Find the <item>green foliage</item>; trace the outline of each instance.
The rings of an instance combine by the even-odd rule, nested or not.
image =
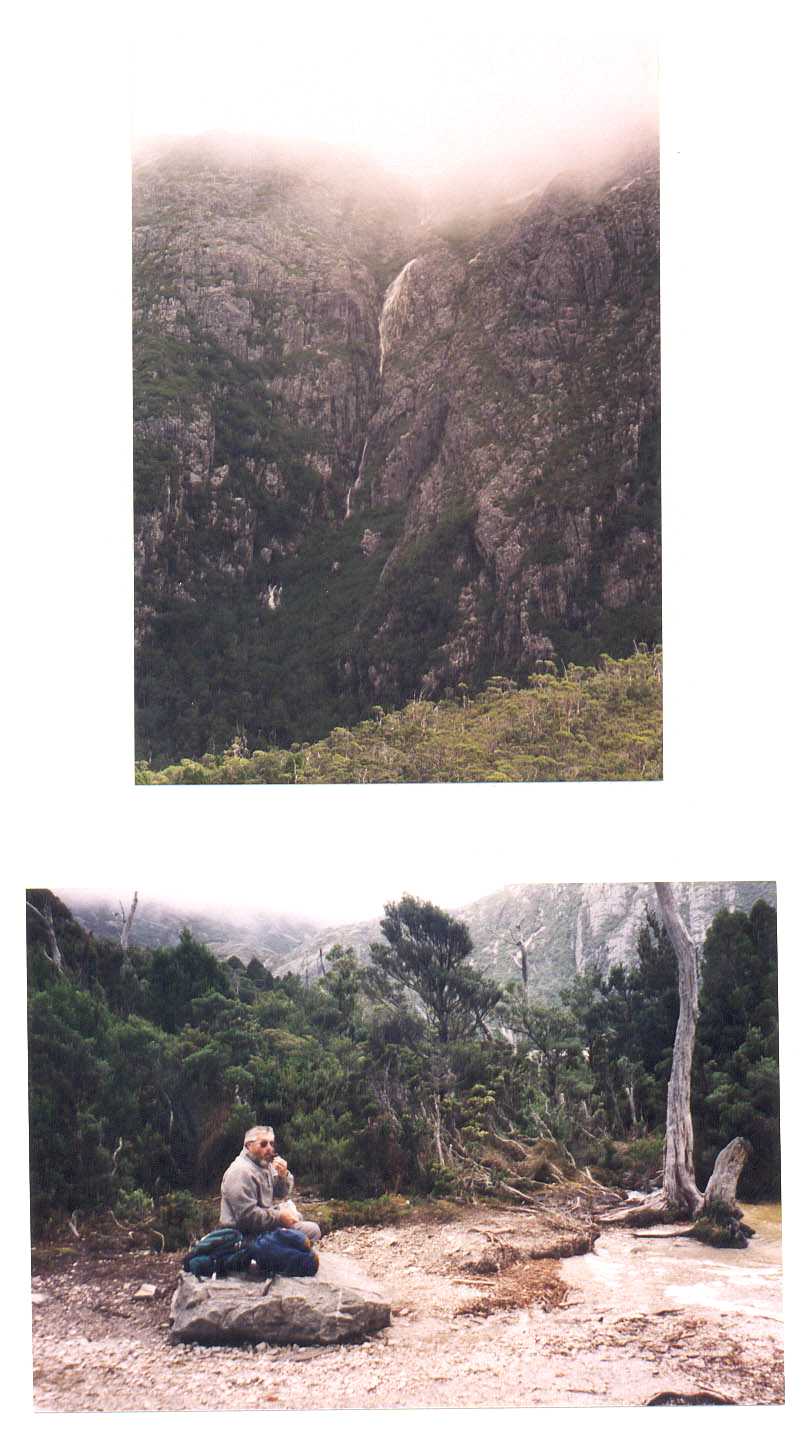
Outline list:
[[[225,968],[206,947],[195,942],[190,933],[185,929],[177,947],[157,949],[152,955],[145,977],[147,988],[146,1012],[169,1032],[175,1032],[192,1017],[192,1002],[204,994],[228,995],[232,988]]]
[[[119,1220],[135,1223],[142,1222],[148,1217],[152,1215],[154,1210],[154,1199],[141,1188],[136,1188],[129,1191],[119,1190],[114,1208],[115,1215]]]
[[[597,1160],[601,1179],[610,1185],[649,1192],[653,1180],[662,1173],[664,1152],[665,1133],[664,1128],[660,1131],[641,1137],[631,1138],[621,1142],[609,1138],[605,1139],[601,1152]]]
[[[34,987],[29,999],[28,1031],[29,1041],[30,1157],[32,1217],[36,1221],[58,1210],[70,1212],[80,1205],[100,1205],[112,1196],[112,1158],[96,1108],[97,1100],[108,1080],[107,1048],[111,1019],[105,1004],[65,978],[48,978],[43,988]]]
[[[405,1220],[411,1213],[410,1199],[395,1194],[383,1194],[376,1198],[351,1200],[347,1201],[334,1199],[316,1203],[310,1210],[310,1216],[321,1225],[324,1232],[335,1231],[340,1228],[392,1224]]]
[[[152,1226],[164,1239],[164,1250],[168,1252],[179,1251],[186,1248],[207,1230],[208,1222],[205,1218],[203,1206],[192,1194],[185,1190],[176,1190],[165,1195],[161,1200]]]
[[[434,905],[406,895],[398,904],[386,904],[380,928],[390,945],[372,944],[371,953],[375,974],[400,984],[402,988],[413,993],[422,1007],[429,1026],[439,1044],[447,1045],[477,1033],[494,1010],[501,994],[497,985],[488,981],[466,961],[472,948],[469,932],[465,926]]]
[[[705,1168],[709,1170],[718,1151],[734,1135],[747,1137],[753,1148],[742,1178],[742,1196],[767,1196],[779,1189],[779,1056],[777,980],[776,912],[764,902],[757,901],[748,917],[743,912],[720,912],[714,920],[705,941],[694,1079],[694,1122]]]
[[[504,996],[473,968],[467,928],[434,905],[408,897],[388,905],[371,966],[361,967],[350,949],[332,948],[317,978],[271,977],[258,966],[232,970],[185,933],[175,948],[130,949],[90,938],[53,895],[39,891],[28,911],[31,1186],[34,1230],[54,1215],[110,1207],[125,1224],[147,1227],[156,1247],[181,1248],[216,1221],[214,1200],[205,1204],[255,1119],[270,1119],[302,1185],[352,1208],[355,1199],[378,1200],[378,1219],[390,1194],[460,1192],[465,1185],[453,1154],[440,1155],[442,1137],[499,1174],[507,1135],[521,1133],[625,1186],[643,1186],[660,1166],[669,1062],[677,1016],[675,959],[663,930],[649,914],[640,935],[634,967],[579,975],[556,1007],[512,984]],[[707,933],[693,1092],[697,1164],[705,1178],[717,1152],[738,1132],[753,1143],[741,1195],[770,1196],[780,1187],[775,913],[759,902],[749,915],[721,912]],[[62,957],[61,969],[47,955],[42,919],[50,908]],[[228,979],[250,972],[247,993],[236,994]]]
[[[562,676],[546,671],[533,676],[528,687],[519,688],[508,679],[493,678],[478,697],[437,702],[416,701],[393,713],[374,707],[374,717],[350,729],[339,727],[322,741],[286,751],[278,748],[235,757],[217,753],[157,770],[141,761],[134,776],[138,785],[231,785],[462,781],[638,780],[661,776],[662,654],[643,649],[621,662],[604,656],[597,668],[569,666]]]

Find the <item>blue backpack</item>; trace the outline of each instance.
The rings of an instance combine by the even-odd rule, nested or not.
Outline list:
[[[223,1278],[246,1269],[250,1260],[250,1249],[241,1232],[235,1228],[221,1227],[207,1234],[194,1244],[183,1260],[183,1269],[198,1278]]]
[[[278,1228],[259,1235],[249,1243],[249,1255],[259,1266],[264,1276],[312,1276],[318,1271],[319,1259],[305,1234],[298,1229]]]

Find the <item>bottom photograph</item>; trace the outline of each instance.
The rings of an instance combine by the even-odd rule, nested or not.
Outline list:
[[[368,902],[368,919],[334,923],[270,908],[268,885],[250,907],[240,895],[177,896],[103,890],[37,886],[26,893],[34,1406],[40,1413],[782,1404],[784,1400],[777,973],[776,884],[769,882],[517,883],[455,908],[448,897],[400,894]]]

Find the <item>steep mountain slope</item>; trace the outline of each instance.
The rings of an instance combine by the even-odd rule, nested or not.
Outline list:
[[[159,763],[224,747],[238,731],[254,746],[308,740],[417,693],[438,695],[463,683],[473,688],[499,670],[524,679],[539,658],[590,661],[603,649],[620,655],[659,634],[659,501],[658,176],[655,150],[642,150],[595,176],[561,176],[538,195],[475,217],[421,223],[416,201],[400,185],[356,162],[322,151],[279,152],[267,144],[210,139],[180,144],[139,164],[135,170],[134,287],[138,753]]]
[[[503,983],[520,976],[519,939],[528,951],[529,987],[534,997],[554,1002],[575,973],[594,966],[606,972],[615,964],[630,966],[637,960],[637,939],[648,909],[657,912],[653,884],[514,884],[453,912],[467,925],[474,944],[472,962]],[[776,886],[766,882],[726,882],[722,883],[683,883],[677,889],[682,916],[697,944],[701,944],[715,914],[723,908],[748,911],[758,898],[776,906]],[[334,944],[354,948],[361,960],[368,960],[370,943],[383,940],[377,919],[349,926],[320,930],[311,940],[288,954],[278,969],[316,976],[320,950],[325,954]]]
[[[594,965],[606,971],[615,964],[634,964],[638,937],[648,908],[656,913],[653,883],[574,883],[542,884],[513,884],[453,912],[468,926],[474,945],[472,962],[503,983],[520,976],[519,940],[527,949],[531,994],[555,1002],[561,989],[577,972]],[[326,965],[326,954],[334,945],[353,948],[360,959],[367,962],[371,943],[383,941],[378,918],[328,927],[304,918],[262,910],[181,908],[148,899],[140,899],[130,940],[138,946],[175,945],[184,927],[222,959],[234,955],[247,963],[254,955],[276,974],[292,972],[313,981]],[[715,914],[723,908],[748,912],[758,898],[776,907],[776,888],[773,882],[681,883],[677,889],[682,916],[699,946]],[[63,888],[60,894],[79,923],[99,936],[119,938],[118,900]]]

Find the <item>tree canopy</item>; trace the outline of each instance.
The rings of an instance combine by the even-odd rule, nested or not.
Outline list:
[[[500,987],[485,978],[466,961],[473,947],[467,927],[433,904],[405,895],[400,902],[387,904],[380,928],[389,945],[372,944],[371,955],[376,975],[381,974],[414,994],[422,1008],[436,1041],[446,1045],[482,1031],[500,999]]]
[[[661,1164],[665,1097],[675,1028],[673,950],[658,919],[647,916],[631,967],[586,971],[556,1001],[536,1002],[516,976],[506,994],[472,965],[472,941],[465,925],[429,901],[406,896],[385,906],[382,936],[366,966],[349,949],[333,948],[308,977],[274,976],[258,961],[221,960],[187,933],[172,947],[142,948],[90,935],[52,893],[29,893],[28,926],[31,1180],[35,1228],[53,1214],[159,1199],[164,1213],[175,1219],[193,1215],[194,1199],[213,1194],[253,1121],[271,1120],[299,1179],[332,1198],[373,1198],[390,1191],[462,1194],[492,1188],[502,1166],[495,1138],[519,1135],[550,1140],[605,1182],[642,1187]],[[700,1020],[692,1075],[696,1173],[704,1183],[719,1149],[739,1130],[754,1146],[741,1188],[745,1197],[774,1197],[780,1190],[775,911],[759,902],[750,914],[722,912],[712,921],[703,950]]]

